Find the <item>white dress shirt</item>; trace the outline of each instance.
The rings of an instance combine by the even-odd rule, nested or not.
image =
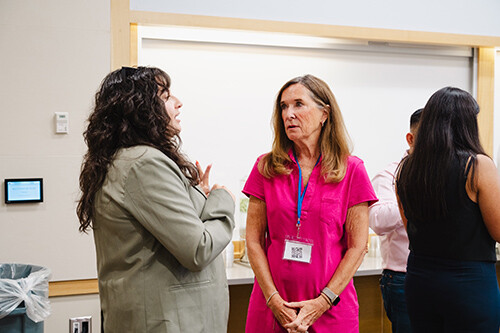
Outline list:
[[[372,179],[372,184],[379,201],[369,207],[369,221],[370,227],[380,238],[381,243],[380,248],[382,259],[382,268],[400,272],[406,272],[407,259],[409,252],[409,243],[407,233],[401,218],[397,203],[394,184],[394,175],[399,162],[394,162],[389,165]]]

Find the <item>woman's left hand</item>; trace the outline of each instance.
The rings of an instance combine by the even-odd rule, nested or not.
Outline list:
[[[288,324],[284,325],[289,333],[302,332],[307,332],[307,329],[326,311],[330,308],[330,304],[321,296],[317,297],[317,298],[305,301],[297,302],[286,302],[285,305],[291,308],[298,309],[299,312],[295,320]]]
[[[204,172],[202,168],[198,161],[196,161],[196,166],[198,170],[199,176],[199,185],[202,189],[206,195],[208,195],[210,191],[209,180],[209,176],[212,165],[213,164],[209,164],[205,170]]]

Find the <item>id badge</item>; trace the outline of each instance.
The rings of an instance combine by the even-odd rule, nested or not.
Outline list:
[[[307,240],[303,239],[285,239],[285,248],[283,256],[283,260],[288,260],[306,263],[311,263],[311,258],[313,243]]]

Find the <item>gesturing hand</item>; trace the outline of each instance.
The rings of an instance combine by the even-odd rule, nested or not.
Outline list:
[[[208,164],[204,172],[199,162],[197,160],[196,162],[196,166],[198,170],[199,176],[199,184],[202,189],[206,195],[208,195],[210,191],[209,178],[210,171],[212,167],[212,164]]]
[[[290,332],[307,332],[307,329],[326,311],[330,308],[330,304],[321,296],[310,300],[299,302],[285,302],[284,305],[291,309],[299,309],[297,316],[293,321],[282,326]]]

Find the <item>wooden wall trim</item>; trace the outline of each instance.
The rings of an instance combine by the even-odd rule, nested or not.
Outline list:
[[[111,0],[110,4],[111,6],[110,10],[111,38],[111,70],[119,68],[122,66],[130,66],[130,17],[129,0]]]
[[[49,282],[49,297],[68,296],[95,294],[99,294],[98,285],[98,279],[85,279],[83,280],[55,281]]]
[[[271,32],[280,32],[324,37],[354,39],[384,42],[430,44],[477,47],[500,46],[500,37],[475,35],[430,32],[375,28],[332,25],[262,20],[194,15],[140,11],[130,11],[130,22],[149,25],[168,25],[247,30]]]
[[[130,66],[135,67],[139,66],[138,65],[138,25],[135,23],[130,23]]]
[[[85,279],[83,280],[55,281],[49,282],[49,297],[68,296],[72,296],[92,294],[99,294],[98,285],[98,279]],[[500,283],[500,261],[496,264],[497,278]],[[355,277],[354,279],[355,281],[360,280],[360,277]]]
[[[478,116],[478,123],[480,138],[483,147],[488,155],[493,156],[494,116],[494,93],[495,71],[495,59],[496,53],[495,48],[479,48],[478,53],[478,69],[477,92],[477,100],[480,107],[480,112]]]

